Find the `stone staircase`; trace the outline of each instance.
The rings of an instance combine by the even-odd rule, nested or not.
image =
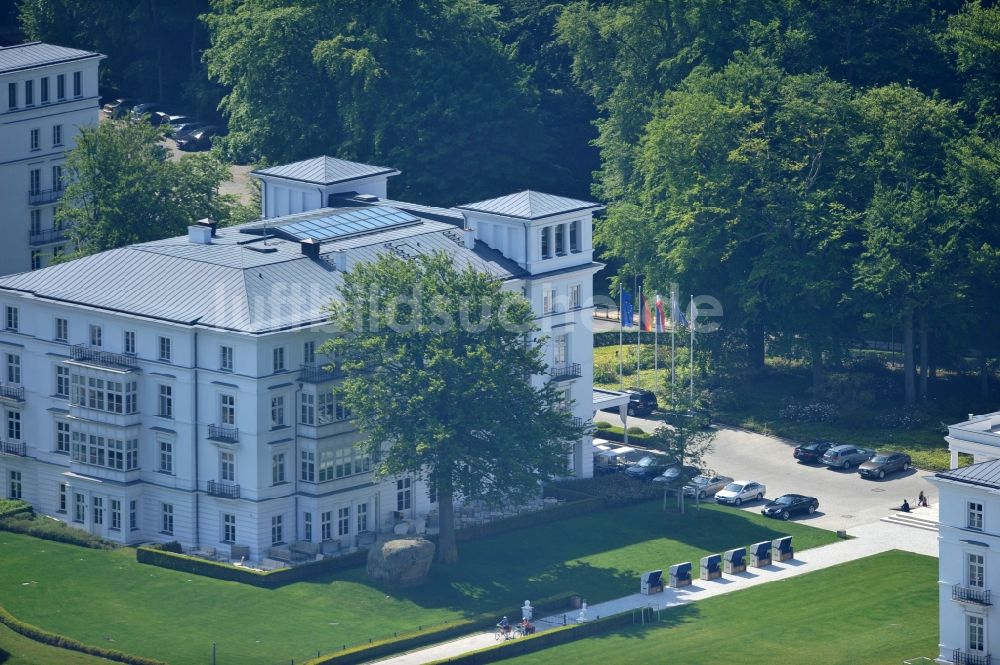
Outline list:
[[[935,515],[921,515],[912,513],[894,512],[888,516],[881,518],[881,521],[934,532],[938,531],[938,523]]]

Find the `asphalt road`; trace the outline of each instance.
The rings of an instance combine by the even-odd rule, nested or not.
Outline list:
[[[932,485],[925,478],[931,472],[915,469],[892,475],[881,481],[862,479],[853,468],[850,472],[831,469],[821,465],[800,464],[792,455],[795,442],[734,429],[722,427],[717,430],[712,452],[706,457],[706,468],[737,479],[759,481],[767,486],[766,498],[774,498],[785,493],[797,493],[818,497],[820,509],[812,516],[804,515],[793,518],[828,530],[841,530],[877,521],[899,507],[905,497],[914,507],[919,492],[924,491],[932,506],[936,506],[936,494]],[[650,431],[661,425],[659,421],[630,417],[627,424]],[[599,412],[595,419],[621,425],[621,420],[615,415]],[[765,501],[746,504],[739,509],[758,512]]]

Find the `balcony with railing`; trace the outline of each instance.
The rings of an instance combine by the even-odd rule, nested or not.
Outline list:
[[[974,587],[959,585],[953,585],[952,590],[952,599],[960,602],[986,606],[991,605],[990,590],[980,587]]]
[[[139,369],[136,355],[129,353],[113,353],[97,348],[93,348],[83,344],[70,346],[71,356],[74,361],[106,368],[129,370]]]
[[[334,364],[311,363],[309,364],[301,364],[300,369],[299,380],[308,383],[319,383],[332,380],[342,376],[341,370]]]
[[[28,197],[29,205],[37,206],[38,205],[43,205],[55,202],[63,195],[65,189],[59,188],[29,191]]]
[[[64,227],[64,228],[33,231],[29,234],[29,245],[36,246],[49,244],[63,241],[67,239],[71,227]]]
[[[19,385],[9,384],[0,385],[0,399],[17,402],[24,402],[24,387]]]
[[[953,650],[952,662],[956,665],[991,665],[991,655],[980,652],[971,652],[958,649]]]
[[[215,480],[208,480],[208,494],[212,496],[234,499],[240,499],[240,485],[232,483],[213,481]]]
[[[578,378],[582,375],[581,365],[578,363],[565,363],[554,365],[550,367],[550,375],[552,380],[557,381],[563,381]]]
[[[239,431],[237,427],[211,424],[208,427],[208,438],[212,440],[227,443],[239,443]]]
[[[26,456],[26,442],[20,441],[0,440],[0,454],[5,455],[10,455],[23,457]]]

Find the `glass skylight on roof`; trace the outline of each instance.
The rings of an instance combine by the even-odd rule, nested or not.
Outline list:
[[[394,208],[377,206],[336,213],[322,217],[295,222],[277,227],[281,231],[298,240],[315,239],[322,241],[342,238],[350,236],[420,223],[420,218]]]

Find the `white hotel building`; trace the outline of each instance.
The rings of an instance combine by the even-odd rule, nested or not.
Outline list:
[[[338,379],[318,350],[326,338],[324,305],[337,296],[343,272],[386,251],[406,257],[437,249],[491,274],[529,298],[548,343],[549,374],[575,403],[573,415],[588,420],[592,415],[592,276],[601,266],[592,259],[591,225],[597,204],[528,191],[448,209],[385,200],[386,182],[394,170],[323,157],[255,172],[263,185],[264,221],[216,230],[206,224],[193,224],[187,236],[131,246],[0,279],[0,489],[5,497],[25,498],[41,512],[120,543],[178,540],[188,548],[248,546],[251,560],[264,559],[270,547],[298,541],[337,541],[346,549],[388,528],[401,516],[417,518],[434,509],[422,484],[404,477],[373,483],[369,462],[353,447],[359,436],[332,391]],[[592,474],[592,441],[586,436],[573,447],[569,471],[583,478]]]
[[[97,125],[98,119],[98,67],[102,54],[35,42],[0,48],[0,236],[0,275],[41,268],[67,249],[66,229],[59,227],[54,218],[55,208],[63,190],[63,166],[66,152],[74,147],[80,127]]]

